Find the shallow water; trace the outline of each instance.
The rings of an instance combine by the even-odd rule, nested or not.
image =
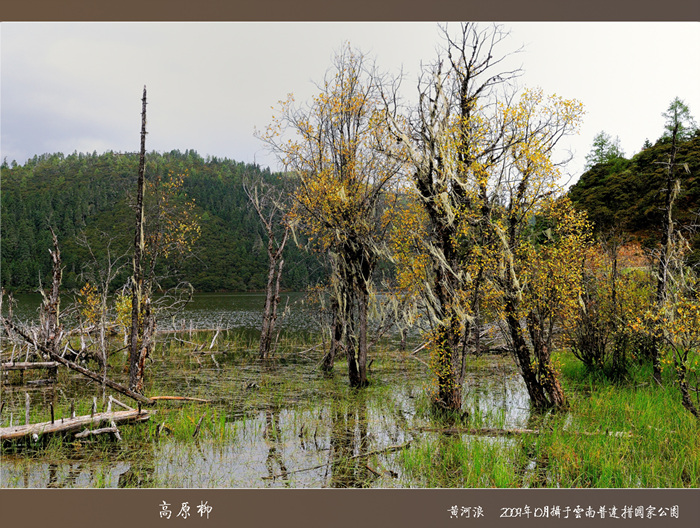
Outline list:
[[[259,330],[265,299],[265,293],[197,293],[181,310],[165,312],[158,320],[158,329],[163,330],[239,329],[246,330]],[[305,304],[305,294],[298,292],[281,293],[278,322],[281,329],[305,332],[318,331],[318,323]],[[14,316],[21,321],[37,321],[42,298],[40,294],[16,294],[13,309]],[[61,300],[61,309],[68,317],[74,298],[70,295],[62,295]],[[8,301],[4,299],[3,312],[6,316],[8,312]],[[156,296],[155,303],[160,299]]]
[[[118,442],[104,438],[18,450],[4,450],[0,475],[0,487],[40,488],[53,487],[253,487],[410,487],[422,485],[405,472],[400,459],[401,448],[438,438],[440,433],[420,431],[431,424],[427,388],[430,378],[424,365],[386,342],[369,356],[376,360],[370,371],[370,387],[361,391],[350,391],[342,362],[330,378],[319,371],[323,348],[307,338],[318,330],[313,316],[303,308],[301,294],[287,294],[282,301],[294,307],[281,321],[280,348],[271,364],[263,364],[256,359],[257,333],[263,294],[208,294],[195,296],[180,319],[169,327],[181,331],[162,334],[148,367],[146,394],[191,396],[211,400],[209,404],[159,402],[157,415],[147,424],[121,426],[125,440]],[[529,405],[526,389],[510,358],[486,357],[474,360],[465,383],[463,408],[482,427],[527,428]],[[29,394],[33,408],[45,410],[53,402],[57,417],[68,414],[71,401],[103,401],[100,386],[63,370],[56,386],[43,387],[17,383],[15,373],[3,387],[0,426],[24,423],[25,393]],[[462,442],[509,443],[512,439],[460,436]],[[195,440],[191,437],[195,422],[206,413],[209,418]],[[114,366],[109,376],[125,382],[122,370]],[[25,315],[32,312],[30,299],[20,299]],[[195,331],[209,328],[222,329],[213,343],[214,332]],[[181,426],[184,419],[187,432],[168,432]],[[166,424],[162,434],[156,435],[157,424]]]
[[[151,425],[120,426],[140,428],[137,440],[118,442],[99,439],[64,446],[58,453],[38,448],[3,455],[0,487],[194,487],[198,488],[331,487],[410,487],[418,484],[403,472],[397,452],[386,449],[434,438],[439,434],[419,431],[432,423],[425,410],[425,387],[428,377],[423,366],[404,358],[383,358],[371,375],[372,385],[364,391],[351,391],[340,368],[330,380],[314,368],[321,356],[301,358],[267,367],[243,357],[219,357],[220,368],[178,367],[176,375],[159,381],[159,394],[176,394],[210,398],[214,403],[207,405],[162,404]],[[465,409],[479,416],[483,426],[524,427],[528,419],[527,396],[520,380],[507,359],[491,358],[479,370],[489,373],[485,376],[472,371],[465,390]],[[168,424],[167,409],[183,409],[193,423],[204,413],[215,414],[225,423],[204,427],[197,439],[164,433],[155,439],[154,428],[162,419]],[[32,390],[31,401],[38,406],[54,400],[56,407],[66,407],[71,392],[86,392],[79,380],[73,385]],[[6,427],[11,412],[16,423],[23,422],[24,387],[4,388],[3,398],[7,405],[0,421]],[[166,378],[165,362],[155,360],[152,375]],[[473,438],[473,441],[501,442],[505,439]],[[370,452],[377,452],[370,457],[360,456]],[[470,441],[469,435],[462,435],[463,441]]]

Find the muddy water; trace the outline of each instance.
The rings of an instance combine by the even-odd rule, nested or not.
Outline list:
[[[426,393],[430,378],[423,364],[389,346],[370,354],[375,360],[370,372],[371,386],[360,392],[349,390],[342,363],[330,379],[318,370],[322,350],[297,339],[298,333],[283,334],[276,359],[266,366],[255,360],[255,348],[235,332],[222,332],[210,349],[212,336],[194,332],[164,337],[149,366],[147,394],[191,396],[208,399],[210,404],[160,402],[153,423],[122,427],[124,440],[117,442],[104,437],[80,442],[51,442],[46,445],[2,453],[0,487],[40,488],[55,487],[177,487],[207,488],[324,487],[410,487],[422,485],[405,472],[400,457],[401,449],[434,438],[438,433],[420,431],[432,425]],[[510,359],[497,357],[475,359],[465,384],[464,408],[480,427],[526,428],[529,415],[527,392]],[[66,414],[70,402],[77,399],[88,405],[94,395],[101,402],[101,388],[63,370],[55,387],[20,385],[13,380],[3,386],[0,426],[24,423],[25,392],[37,408],[53,403],[59,416]],[[210,296],[200,307],[192,306],[184,324],[197,328],[231,328],[254,332],[257,298],[235,298],[238,314],[230,313],[231,296]],[[198,435],[192,438],[194,423],[205,414],[207,418]],[[303,325],[289,328],[312,331],[307,317]],[[511,441],[499,438],[473,440],[498,442]],[[216,308],[217,303],[229,304],[229,311]],[[189,340],[198,338],[205,346],[196,346]]]

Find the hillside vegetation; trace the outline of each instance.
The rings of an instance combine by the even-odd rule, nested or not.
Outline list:
[[[569,196],[578,208],[585,210],[598,233],[604,234],[614,230],[628,234],[646,247],[652,247],[659,243],[663,214],[664,192],[666,167],[662,164],[668,160],[670,145],[668,141],[661,140],[654,145],[639,152],[630,159],[618,158],[605,163],[597,164],[590,168],[569,191]],[[680,230],[691,243],[693,254],[691,261],[696,263],[700,261],[700,237],[688,229],[693,223],[697,224],[700,211],[700,136],[696,136],[680,144],[678,149],[676,173],[680,180],[680,192],[675,204],[674,219],[686,230]]]
[[[4,163],[2,167],[2,287],[9,291],[34,291],[42,283],[50,283],[50,225],[56,229],[64,264],[63,285],[68,290],[79,288],[85,283],[84,269],[93,259],[87,246],[79,241],[84,235],[98,260],[105,256],[108,244],[113,257],[125,254],[133,244],[133,211],[130,203],[136,190],[138,154],[107,152],[101,155],[76,153],[66,156],[60,153],[36,156],[22,165]],[[185,174],[182,189],[187,198],[194,200],[201,225],[201,233],[192,254],[183,259],[172,256],[163,265],[169,268],[164,286],[181,278],[188,281],[199,291],[250,291],[264,289],[267,270],[267,257],[258,218],[250,206],[242,185],[245,178],[261,179],[273,184],[284,177],[259,167],[227,159],[203,158],[191,150],[182,152],[176,150],[165,154],[151,153],[147,156],[147,179],[169,174]],[[312,258],[290,244],[285,257],[288,262],[282,287],[289,289],[300,289],[317,280],[318,266]],[[118,286],[125,284],[131,266],[125,266],[122,276],[112,284]]]

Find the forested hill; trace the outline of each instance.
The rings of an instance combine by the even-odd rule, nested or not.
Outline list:
[[[23,165],[2,163],[1,224],[1,286],[9,291],[36,291],[40,281],[50,283],[50,258],[51,236],[48,226],[54,227],[59,240],[64,267],[63,284],[65,290],[81,287],[85,279],[80,274],[93,259],[85,245],[78,242],[84,233],[98,260],[105,258],[108,240],[112,256],[126,253],[133,243],[134,215],[130,202],[135,194],[139,155],[108,152],[104,154],[55,154],[36,156]],[[201,225],[201,234],[193,249],[191,257],[177,263],[177,276],[169,281],[188,280],[198,291],[250,291],[264,289],[267,272],[266,244],[256,213],[249,205],[242,184],[244,177],[262,178],[270,184],[284,177],[257,166],[225,159],[203,158],[193,151],[184,152],[174,151],[165,154],[151,153],[147,155],[147,178],[168,173],[185,174],[183,189],[187,197],[194,200]],[[311,258],[288,243],[283,287],[297,290],[317,280],[318,266]],[[127,265],[114,285],[124,284],[129,272]]]
[[[589,169],[569,191],[569,196],[578,207],[586,210],[597,231],[601,233],[610,232],[613,228],[628,233],[647,246],[652,246],[658,242],[662,223],[665,192],[666,166],[671,146],[669,141],[662,140],[641,151],[630,159],[618,158],[607,163],[598,164]],[[700,136],[696,135],[691,139],[678,145],[675,173],[679,177],[681,186],[674,211],[674,218],[683,227],[698,222],[700,210]],[[693,262],[700,261],[700,235],[685,231],[684,235],[690,239],[694,250]]]

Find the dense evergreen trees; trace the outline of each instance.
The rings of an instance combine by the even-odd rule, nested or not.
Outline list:
[[[1,231],[2,287],[9,291],[35,291],[40,281],[50,283],[51,262],[48,250],[51,246],[50,225],[55,227],[61,247],[64,267],[64,288],[81,288],[83,266],[90,260],[88,250],[78,242],[83,231],[91,247],[98,253],[105,249],[105,233],[113,237],[112,251],[128,250],[133,234],[131,204],[135,187],[138,164],[138,154],[112,152],[87,154],[75,152],[67,156],[60,153],[35,156],[23,165],[2,163]],[[260,226],[242,187],[243,177],[254,176],[274,184],[285,177],[254,165],[218,158],[203,158],[192,150],[167,152],[147,155],[146,175],[187,174],[183,186],[187,198],[194,199],[201,222],[201,236],[190,258],[178,263],[174,258],[163,260],[162,266],[169,268],[170,282],[180,277],[192,283],[197,291],[248,291],[265,289],[267,258]],[[317,267],[311,257],[290,246],[285,257],[288,264],[282,286],[288,289],[300,289],[317,280]],[[126,274],[113,282],[115,286],[126,283]]]
[[[660,227],[663,222],[663,210],[666,166],[662,163],[667,162],[671,146],[670,142],[663,137],[654,145],[646,148],[629,159],[620,158],[592,166],[570,190],[569,196],[578,207],[586,210],[597,231],[605,233],[614,228],[629,232],[647,247],[652,247],[660,242]],[[696,134],[678,145],[675,162],[684,170],[677,170],[680,181],[680,192],[674,206],[674,217],[681,227],[697,224],[700,207],[700,149],[700,135]],[[691,262],[700,262],[700,238],[697,233],[684,231],[686,238],[690,239],[693,251]]]

